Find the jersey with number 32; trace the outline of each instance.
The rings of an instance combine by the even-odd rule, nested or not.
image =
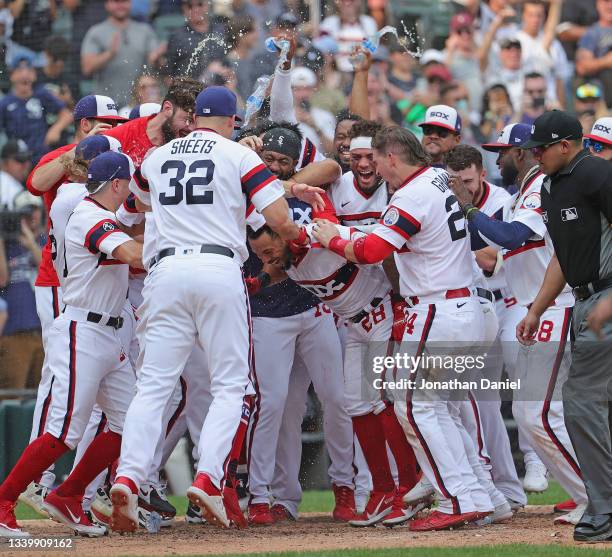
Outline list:
[[[243,263],[247,258],[245,216],[248,203],[252,202],[259,212],[284,195],[284,190],[280,183],[265,166],[255,152],[210,130],[199,129],[182,138],[178,138],[156,149],[146,158],[130,184],[130,188],[142,202],[151,205],[157,232],[157,251],[173,247],[206,244],[214,244],[232,249]]]
[[[445,170],[431,167],[423,167],[407,179],[393,195],[380,223],[373,232],[397,248],[395,259],[400,277],[400,293],[404,296],[444,295],[447,290],[469,287],[472,281],[472,256],[464,216],[448,184],[449,177]]]

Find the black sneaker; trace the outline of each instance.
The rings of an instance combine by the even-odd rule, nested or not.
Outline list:
[[[140,486],[138,502],[138,507],[146,511],[146,515],[151,512],[156,512],[161,518],[161,525],[164,527],[171,524],[176,515],[176,509],[167,499],[165,495],[165,490],[163,486],[155,486],[147,484]]]
[[[185,521],[189,524],[201,524],[206,521],[202,518],[202,513],[200,508],[196,505],[190,502],[189,502],[185,516]]]

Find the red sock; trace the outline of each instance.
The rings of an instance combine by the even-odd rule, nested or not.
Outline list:
[[[370,413],[363,416],[352,417],[352,421],[354,430],[361,447],[370,471],[372,478],[374,491],[385,492],[390,492],[395,489],[395,485],[390,470],[387,454],[383,424],[380,416]]]
[[[119,456],[121,447],[121,435],[111,431],[106,431],[96,436],[83,455],[81,459],[68,477],[56,490],[57,495],[64,497],[73,496],[82,496],[87,486],[92,481]]]
[[[412,447],[409,443],[401,425],[398,420],[392,405],[384,410],[381,414],[386,440],[395,460],[398,471],[399,483],[400,487],[410,489],[417,483],[416,460]]]
[[[41,474],[63,454],[69,450],[67,446],[49,433],[44,433],[28,445],[6,479],[0,487],[0,500],[11,501],[16,501],[19,496],[35,478],[40,477]]]

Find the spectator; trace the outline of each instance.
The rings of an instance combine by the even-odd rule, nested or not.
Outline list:
[[[386,77],[379,69],[373,66],[370,69],[368,76],[368,101],[370,112],[370,119],[385,126],[395,125],[401,122],[402,116],[398,108],[391,101],[389,97]]]
[[[508,37],[515,36],[519,28],[516,22],[516,13],[510,6],[510,0],[485,0],[480,3],[480,18],[479,31],[476,39],[479,44],[483,43],[487,34],[493,30],[493,40],[500,41]],[[498,19],[502,19],[497,25],[495,24]]]
[[[158,40],[152,28],[147,24],[130,20],[130,0],[107,0],[105,6],[108,16],[106,20],[90,28],[84,38],[81,48],[81,68],[84,75],[93,78],[93,90],[98,94],[105,94],[115,99],[119,106],[129,103],[129,91],[127,85],[132,83],[147,65],[154,65],[162,53]]]
[[[37,76],[36,85],[43,86],[60,100],[65,103],[67,108],[71,110],[74,106],[76,99],[80,98],[80,88],[79,83],[74,74],[66,64],[72,59],[72,44],[63,37],[52,35],[44,42],[45,65],[37,71]]]
[[[541,0],[528,0],[523,6],[521,31],[517,32],[517,38],[521,41],[522,51],[522,62],[525,67],[535,69],[546,77],[549,91],[548,97],[559,101],[562,105],[565,104],[565,84],[571,77],[572,72],[567,60],[567,57],[560,42],[555,38],[556,28],[559,22],[561,13],[561,0],[547,0],[550,4],[547,17],[545,3]]]
[[[603,97],[603,93],[601,87],[594,83],[584,83],[577,88],[575,92],[574,105],[574,110],[576,115],[580,121],[584,131],[591,129],[597,119],[607,116],[607,111]]]
[[[39,319],[37,315],[33,284],[42,252],[41,248],[45,241],[42,224],[42,201],[24,190],[15,201],[15,208],[25,213],[14,229],[4,230],[4,238],[8,271],[8,276],[0,292],[0,297],[7,302],[8,318],[0,342],[0,367],[3,379],[2,388],[22,389],[26,387],[34,387],[38,384],[44,357]]]
[[[80,73],[80,56],[81,46],[88,30],[95,25],[104,21],[107,13],[105,7],[106,0],[62,0],[63,8],[69,12],[72,22],[71,40],[73,47],[72,58],[70,66],[74,68]]]
[[[183,75],[193,77],[202,75],[210,62],[214,59],[222,59],[225,55],[223,39],[209,34],[208,0],[183,0],[182,9],[186,22],[184,26],[176,31],[170,36],[166,53],[167,61],[166,73],[170,76]],[[200,48],[196,58],[192,61],[194,50]]]
[[[487,143],[496,140],[502,131],[504,127],[514,120],[514,108],[508,91],[504,84],[493,84],[484,92],[480,120],[480,128],[481,138],[480,143]]]
[[[416,61],[400,44],[394,44],[389,47],[390,53],[390,66],[387,79],[389,85],[388,92],[392,99],[397,100],[404,98],[415,89],[417,82],[415,74]]]
[[[541,73],[533,72],[526,75],[524,81],[524,90],[523,99],[519,121],[521,123],[532,125],[536,119],[548,110],[552,109],[551,105],[547,103],[547,81]]]
[[[590,78],[596,78],[603,83],[605,100],[608,108],[612,108],[612,0],[598,0],[596,4],[599,20],[588,29],[579,42],[576,57],[576,71],[578,75]]]
[[[233,0],[234,14],[237,16],[243,16],[247,17],[253,21],[257,30],[259,43],[258,50],[263,50],[265,38],[275,34],[274,26],[278,29],[278,20],[282,18],[290,19],[293,26],[297,27],[299,21],[295,15],[291,13],[286,13],[287,7],[283,0]]]
[[[338,69],[342,72],[352,72],[353,68],[349,58],[353,46],[361,44],[364,38],[374,35],[378,29],[378,25],[373,18],[362,13],[361,2],[357,0],[335,0],[335,5],[337,9],[337,15],[333,15],[326,18],[320,24],[320,34],[327,34],[334,38],[340,50],[336,56],[336,62]]]
[[[14,210],[14,203],[16,196],[24,190],[24,184],[31,168],[31,153],[23,140],[10,140],[4,145],[0,154],[0,210]]]
[[[325,110],[333,114],[335,114],[346,108],[346,96],[340,86],[340,79],[335,67],[332,53],[325,54],[320,50],[312,46],[306,50],[302,58],[302,62],[303,66],[311,70],[316,74],[318,82],[318,87],[311,99],[312,106]]]
[[[43,47],[45,38],[51,35],[53,22],[56,16],[57,0],[40,1],[28,0],[14,0],[7,3],[13,18],[10,54],[8,54],[8,64],[13,67],[19,60],[26,58],[36,67],[43,67],[44,61]]]
[[[158,79],[154,76],[148,73],[143,73],[134,80],[131,92],[131,98],[129,104],[119,110],[119,116],[128,117],[130,112],[134,107],[147,103],[161,103],[162,96],[161,91],[161,85]]]
[[[597,0],[564,0],[562,5],[561,22],[557,28],[557,35],[565,50],[568,60],[574,63],[578,42],[584,35],[588,28],[598,20],[596,5]]]
[[[311,99],[317,86],[317,78],[314,72],[304,67],[297,67],[292,71],[291,78],[291,84],[293,92],[295,109],[298,122],[305,126],[305,134],[316,146],[321,151],[327,153],[332,151],[333,147],[333,141],[336,122],[334,116],[330,112],[311,106]]]
[[[461,80],[468,90],[470,109],[479,111],[483,93],[482,76],[480,69],[480,54],[474,38],[474,20],[468,13],[464,12],[454,15],[450,23],[450,35],[446,43],[446,64],[454,78]]]
[[[23,60],[11,71],[10,78],[12,87],[11,92],[0,100],[0,129],[4,129],[8,137],[16,139],[22,139],[33,153],[35,163],[45,153],[59,142],[63,130],[72,123],[72,115],[63,102],[58,99],[43,87],[34,88],[36,73],[34,69],[27,60]],[[53,125],[48,125],[51,117],[57,118]]]
[[[238,98],[238,104],[242,109],[244,106],[244,101],[240,96],[237,89],[237,78],[234,66],[230,61],[225,58],[211,61],[205,70],[204,74],[198,79],[203,83],[205,87],[212,86],[224,86],[234,92]]]
[[[227,29],[225,42],[230,50],[227,57],[233,64],[237,79],[237,88],[242,98],[246,99],[252,91],[253,83],[251,80],[252,61],[259,37],[258,32],[252,20],[243,16],[232,19],[229,23]]]

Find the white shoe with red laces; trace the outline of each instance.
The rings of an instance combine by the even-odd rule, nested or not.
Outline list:
[[[67,526],[74,531],[76,535],[88,537],[101,537],[107,534],[107,530],[104,526],[92,523],[83,510],[81,497],[64,497],[57,495],[56,490],[47,495],[43,503],[43,507],[52,519]]]
[[[17,523],[14,511],[16,503],[12,501],[0,501],[0,537],[9,538],[28,538],[32,536],[29,533],[21,528]]]
[[[356,515],[354,519],[349,520],[349,524],[356,527],[364,527],[373,525],[380,521],[393,511],[393,503],[395,499],[395,492],[377,492],[373,491],[370,496],[368,503],[364,512],[358,515]]]

